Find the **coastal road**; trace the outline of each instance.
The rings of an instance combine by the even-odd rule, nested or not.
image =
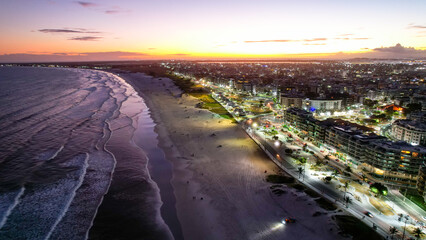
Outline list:
[[[309,174],[309,169],[305,171],[299,180],[299,165],[293,164],[294,160],[284,152],[285,149],[280,146],[275,146],[274,140],[267,138],[266,134],[251,128],[245,121],[240,121],[240,125],[248,134],[267,154],[278,166],[306,186],[310,188],[330,201],[335,203],[368,225],[376,229],[378,233],[385,237],[389,236],[389,230],[390,226],[397,226],[401,227],[401,223],[397,221],[395,217],[389,217],[380,215],[380,212],[371,205],[367,196],[362,196],[364,201],[360,202],[354,199],[352,193],[347,193],[347,196],[352,195],[349,207],[346,207],[344,200],[345,193],[337,188],[336,187],[336,183],[326,183],[320,179],[320,177]],[[345,166],[341,163],[330,160],[331,165],[340,169],[345,169]],[[317,147],[308,142],[308,146],[321,156],[324,156]],[[373,218],[367,217],[364,213],[368,211],[375,214]],[[302,144],[305,142],[298,137],[293,133],[292,135]],[[262,116],[269,119],[271,123],[274,123],[273,116]],[[350,175],[357,179],[360,177],[353,173]],[[233,114],[231,111],[224,106],[232,116]],[[337,186],[341,184],[338,182]]]
[[[292,161],[291,157],[287,155],[282,147],[276,147],[274,144],[274,140],[268,138],[263,134],[257,131],[248,130],[249,135],[256,141],[257,141],[260,147],[269,153],[270,157],[274,157],[280,167],[285,171],[303,184],[307,186],[332,202],[338,205],[371,227],[375,226],[377,227],[376,231],[380,233],[384,237],[389,235],[388,230],[391,226],[395,226],[389,224],[389,219],[378,214],[376,209],[368,203],[368,199],[361,203],[357,201],[352,197],[352,202],[347,209],[344,200],[345,192],[336,189],[336,184],[332,182],[327,184],[316,176],[309,174],[310,170],[305,170],[304,176],[299,176],[298,166],[291,163]],[[375,214],[373,218],[366,217],[365,212],[368,211]],[[352,196],[351,192],[347,194],[347,196]],[[398,223],[393,221],[392,221],[394,223]]]

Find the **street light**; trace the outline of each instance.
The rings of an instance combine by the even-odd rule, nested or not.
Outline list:
[[[280,141],[278,140],[277,139],[274,143],[275,146],[278,147],[280,146]]]

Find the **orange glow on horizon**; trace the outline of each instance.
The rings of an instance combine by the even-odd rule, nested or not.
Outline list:
[[[2,35],[0,42],[0,61],[4,62],[9,60],[28,61],[58,59],[64,60],[83,59],[83,54],[87,54],[86,59],[122,60],[131,59],[257,59],[338,59],[361,58],[414,58],[418,59],[426,57],[426,36],[424,30],[424,13],[426,3],[400,4],[383,4],[375,1],[345,2],[334,0],[326,2],[311,1],[306,3],[273,0],[262,2],[235,0],[200,1],[190,0],[182,2],[169,0],[155,1],[104,0],[91,4],[82,4],[78,1],[24,1],[7,1],[0,9],[0,28]],[[362,12],[362,16],[356,15]]]

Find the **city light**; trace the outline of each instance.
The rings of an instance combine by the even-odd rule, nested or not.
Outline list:
[[[281,144],[279,140],[276,140],[274,143],[275,146],[278,147],[281,145]]]

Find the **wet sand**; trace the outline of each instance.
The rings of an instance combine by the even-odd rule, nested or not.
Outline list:
[[[112,153],[116,160],[116,165],[112,177],[112,181],[109,190],[105,196],[99,208],[92,227],[89,233],[89,239],[173,239],[172,233],[161,217],[160,208],[162,204],[158,187],[156,183],[152,180],[150,172],[148,168],[148,161],[147,152],[137,144],[137,140],[148,141],[152,141],[153,136],[148,132],[153,126],[140,127],[139,124],[152,124],[152,119],[146,118],[148,110],[141,98],[134,96],[126,100],[119,112],[116,112],[117,116],[109,124],[111,132],[111,136],[105,148]]]

